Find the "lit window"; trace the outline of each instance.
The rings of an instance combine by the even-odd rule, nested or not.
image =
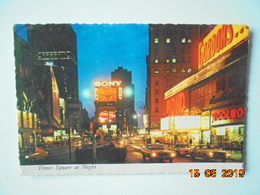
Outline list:
[[[167,75],[169,73],[171,72],[168,70],[166,70]]]
[[[171,39],[170,41],[170,38],[167,38],[166,41],[166,43],[170,43]]]
[[[166,62],[169,63],[170,63],[170,59],[167,59]]]
[[[159,70],[155,70],[154,73],[157,74],[159,73]]]
[[[159,63],[159,61],[157,57],[155,60],[155,63]]]
[[[192,72],[192,69],[188,68],[190,69],[187,69],[187,72],[190,73]]]
[[[178,69],[174,68],[173,67],[172,72],[177,72],[177,70]]]
[[[181,69],[181,72],[186,72],[185,69]]]
[[[182,42],[181,40],[182,43],[186,43],[186,38],[182,38]]]
[[[192,40],[190,39],[188,39],[188,43],[192,43]]]
[[[173,58],[172,61],[172,63],[176,63],[177,62],[176,58]]]
[[[154,41],[155,44],[159,43],[159,38],[155,38]]]

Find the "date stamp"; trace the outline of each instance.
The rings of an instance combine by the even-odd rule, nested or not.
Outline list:
[[[213,178],[217,177],[217,173],[218,174],[216,169],[206,169],[202,171],[199,169],[190,169],[189,172],[191,178],[198,178],[202,175],[203,175],[207,178],[213,177],[211,178]],[[221,177],[224,178],[229,178],[236,177],[243,178],[245,175],[245,170],[243,169],[222,169],[221,172],[222,172]]]

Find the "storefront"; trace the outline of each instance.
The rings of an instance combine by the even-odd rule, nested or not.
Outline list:
[[[242,149],[245,132],[245,124],[246,110],[244,106],[232,106],[234,107],[230,107],[214,110],[211,113],[211,124],[212,128],[211,139],[213,144],[216,145],[232,150],[238,150]]]

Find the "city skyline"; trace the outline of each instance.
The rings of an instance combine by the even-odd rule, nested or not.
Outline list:
[[[145,105],[145,95],[147,71],[146,56],[148,55],[149,37],[148,24],[71,24],[71,25],[75,32],[77,37],[78,60],[79,94],[80,101],[82,102],[84,108],[86,108],[90,117],[94,116],[95,109],[94,100],[94,82],[98,80],[111,80],[111,73],[119,67],[132,71],[133,83],[135,86],[135,98],[135,103],[136,111],[140,113],[143,111],[140,107]],[[16,32],[26,41],[28,42],[28,30],[26,24],[17,24],[15,27]],[[90,95],[86,96],[86,91]]]

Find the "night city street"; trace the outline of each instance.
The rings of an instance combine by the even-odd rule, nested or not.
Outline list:
[[[244,138],[246,131],[246,98],[247,84],[249,27],[244,25],[192,25],[132,24],[110,25],[49,24],[45,25],[18,25],[14,27],[18,127],[19,157],[21,165],[52,164],[97,164],[168,163],[211,162],[243,162]]]

